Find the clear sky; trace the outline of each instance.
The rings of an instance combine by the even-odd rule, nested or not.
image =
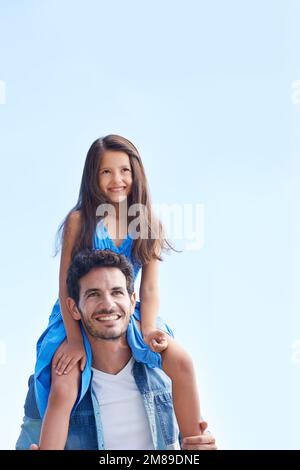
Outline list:
[[[36,341],[46,326],[58,293],[59,256],[53,259],[55,232],[60,222],[76,201],[85,157],[90,144],[98,137],[111,133],[121,134],[131,140],[141,152],[154,203],[204,205],[204,246],[200,249],[167,256],[161,266],[160,280],[161,314],[173,328],[176,338],[193,356],[196,366],[203,413],[221,449],[299,448],[300,390],[299,251],[300,141],[299,137],[300,95],[296,93],[300,74],[300,2],[284,0],[136,1],[16,0],[12,2],[0,0],[0,129],[1,253],[0,278],[2,305],[0,339],[0,449],[14,448],[21,424],[28,377],[34,370]]]

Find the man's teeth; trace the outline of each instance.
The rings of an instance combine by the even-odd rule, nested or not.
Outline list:
[[[116,320],[120,317],[117,315],[109,315],[111,316],[106,316],[98,317],[97,320],[102,321],[112,320]]]

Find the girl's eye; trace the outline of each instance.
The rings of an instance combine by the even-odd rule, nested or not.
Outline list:
[[[103,169],[102,174],[108,174],[109,172],[109,170],[104,170]]]

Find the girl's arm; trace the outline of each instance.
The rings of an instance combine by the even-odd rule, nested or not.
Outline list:
[[[141,321],[141,326],[142,334],[145,335],[156,328],[156,319],[159,307],[158,275],[158,266],[159,260],[153,259],[147,264],[143,265],[142,270],[142,274],[140,288],[140,299]]]
[[[63,239],[60,265],[59,282],[59,296],[61,312],[66,332],[67,339],[55,354],[53,360],[53,365],[56,369],[56,373],[60,375],[64,373],[69,373],[75,365],[76,363],[80,361],[81,370],[85,368],[86,357],[84,345],[79,323],[78,321],[74,320],[67,306],[66,301],[68,295],[66,281],[68,268],[71,262],[71,256],[73,247],[81,226],[80,211],[76,211],[71,213],[66,222]]]
[[[80,230],[80,211],[75,211],[70,214],[66,222],[62,246],[59,277],[59,297],[61,310],[68,341],[74,341],[81,340],[82,337],[78,321],[74,320],[68,309],[66,302],[68,295],[66,282],[67,276],[67,272],[71,262],[71,253]]]

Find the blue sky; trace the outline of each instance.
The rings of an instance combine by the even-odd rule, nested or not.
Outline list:
[[[202,250],[167,256],[160,272],[161,314],[172,327],[178,340],[193,356],[196,366],[203,412],[221,448],[299,448],[298,426],[300,411],[298,400],[300,389],[299,261],[299,152],[300,148],[299,131],[300,99],[292,100],[292,84],[300,78],[300,7],[297,1],[271,0],[154,1],[150,2],[126,1],[21,1],[0,1],[0,79],[6,94],[0,105],[1,204],[2,226],[1,234],[2,256],[0,275],[2,302],[0,342],[1,399],[0,449],[13,448],[19,432],[28,378],[34,367],[36,342],[46,325],[58,292],[59,257],[53,258],[55,231],[67,212],[76,203],[85,156],[90,145],[97,137],[112,133],[120,134],[131,140],[141,152],[154,203],[203,204],[205,211],[204,227],[205,241]]]

